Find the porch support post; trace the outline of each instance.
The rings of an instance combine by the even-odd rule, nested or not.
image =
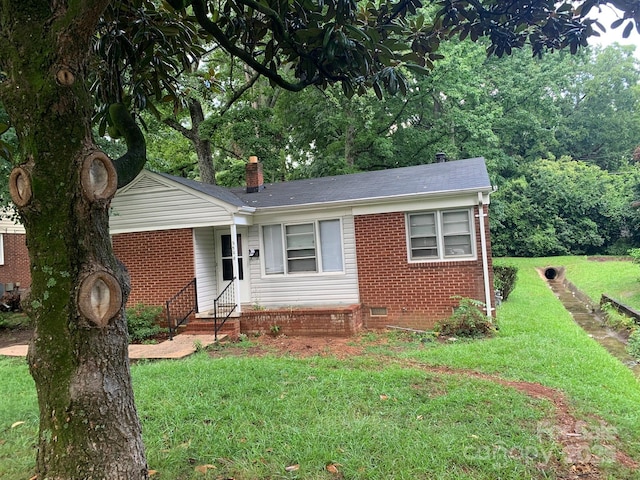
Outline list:
[[[240,289],[240,283],[238,267],[238,259],[239,261],[237,238],[237,231],[236,224],[232,223],[230,226],[231,239],[232,253],[232,261],[234,284],[234,290],[235,302],[237,306],[237,312],[241,314]]]

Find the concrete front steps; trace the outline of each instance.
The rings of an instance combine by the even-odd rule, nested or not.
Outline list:
[[[214,335],[214,319],[201,316],[194,319],[190,319],[186,325],[180,329],[181,333],[192,335]],[[229,317],[217,334],[220,338],[224,334],[229,340],[238,340],[240,333],[240,317]]]

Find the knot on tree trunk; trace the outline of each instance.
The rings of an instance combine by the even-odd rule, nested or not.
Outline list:
[[[56,79],[59,84],[65,86],[72,86],[75,81],[75,76],[73,72],[67,67],[62,67],[58,69],[56,75]]]
[[[123,298],[122,289],[118,281],[114,275],[98,266],[95,267],[100,268],[92,272],[85,276],[80,282],[77,304],[80,314],[92,324],[102,328],[108,325],[109,321],[115,317],[120,311],[123,303]]]
[[[31,173],[23,166],[13,168],[9,178],[9,189],[12,200],[17,207],[25,207],[31,200],[32,196]]]
[[[94,151],[85,157],[82,163],[80,178],[83,194],[88,201],[93,202],[104,200],[110,200],[116,193],[118,181],[117,177],[117,173],[111,160],[106,154],[100,151]]]

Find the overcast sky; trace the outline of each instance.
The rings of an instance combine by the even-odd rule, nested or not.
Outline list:
[[[604,46],[616,42],[622,45],[636,45],[636,56],[640,59],[640,35],[635,28],[632,31],[631,35],[626,39],[622,37],[622,33],[627,22],[624,22],[622,26],[612,30],[610,27],[611,23],[621,16],[619,12],[607,6],[603,6],[601,13],[594,13],[590,15],[597,19],[607,29],[607,33],[601,33],[601,37],[590,37],[589,41],[594,44]]]

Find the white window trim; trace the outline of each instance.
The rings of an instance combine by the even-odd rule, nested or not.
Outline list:
[[[408,262],[413,264],[420,263],[437,263],[448,262],[471,261],[477,260],[476,238],[475,225],[475,214],[473,206],[465,208],[458,208],[417,211],[413,211],[405,213],[406,240],[407,256]],[[471,248],[471,255],[450,256],[444,257],[444,236],[442,231],[443,221],[443,213],[454,213],[457,212],[468,212],[469,221]],[[429,213],[434,213],[436,218],[436,237],[438,256],[429,258],[430,257],[412,258],[411,243],[411,233],[410,216],[417,214],[426,214]]]
[[[4,250],[4,234],[1,234],[0,232],[0,265],[5,265]]]
[[[259,226],[260,248],[266,254],[266,250],[263,235],[263,227],[269,225],[280,225],[282,234],[281,236],[284,268],[284,273],[273,273],[267,274],[266,271],[264,256],[261,256],[261,274],[263,278],[273,278],[328,275],[344,275],[346,272],[345,253],[344,236],[344,226],[341,218],[322,218],[309,221],[282,222],[264,223]],[[287,263],[286,234],[286,227],[294,225],[304,225],[307,224],[314,224],[315,245],[316,271],[288,272]],[[340,227],[341,257],[342,271],[322,271],[322,252],[320,236],[320,229],[319,224],[323,221],[338,221]]]

